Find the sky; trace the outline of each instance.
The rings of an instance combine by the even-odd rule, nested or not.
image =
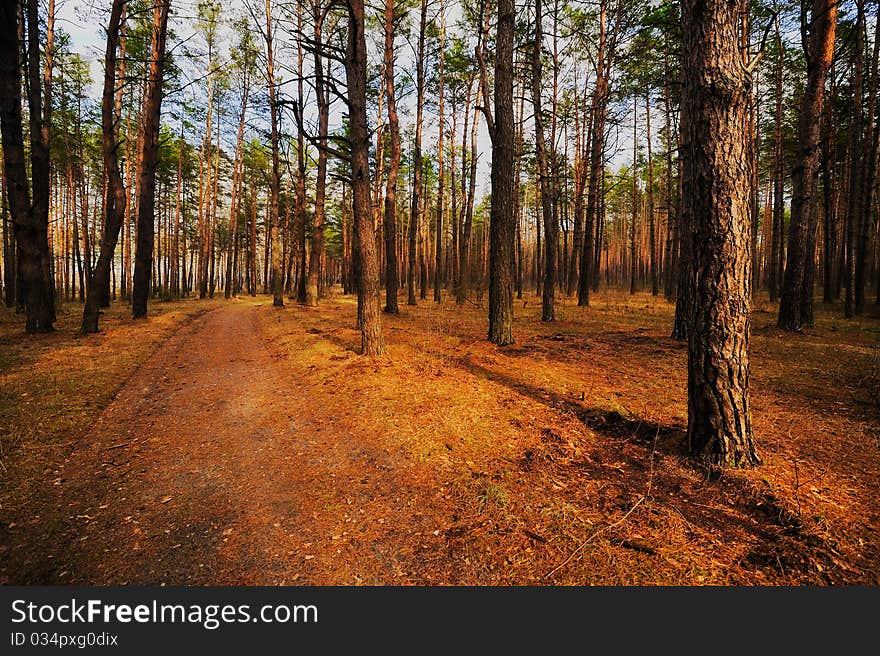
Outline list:
[[[97,100],[100,96],[103,73],[104,31],[109,13],[109,0],[56,0],[56,25],[71,36],[71,48],[89,63],[93,82],[90,93]],[[197,1],[193,0],[172,0],[171,26],[177,38],[168,47],[186,41],[187,48],[199,48],[201,44],[194,27]],[[481,119],[478,137],[478,198],[489,191],[489,172],[491,160],[491,142],[485,124]],[[608,144],[617,146],[609,164],[614,168],[630,163],[632,138],[625,129],[619,134],[611,133]],[[399,37],[396,42],[396,67],[398,76],[414,62],[414,43]],[[432,109],[425,113],[423,149],[429,152],[434,149],[437,139],[437,117]],[[400,100],[401,128],[403,135],[414,122],[415,114],[413,106],[414,94]],[[231,19],[245,13],[242,0],[223,0],[222,19]],[[232,40],[228,25],[220,30],[220,56],[228,59]],[[447,34],[451,33],[461,11],[455,2],[447,1]],[[290,61],[296,52],[287,45],[284,34],[278,37],[278,59]],[[230,149],[234,134],[233,118],[229,117],[228,127],[222,128],[223,136]],[[191,65],[184,72],[184,83],[201,75],[205,72]],[[371,62],[378,63],[382,54],[371,48]],[[341,107],[337,105],[333,113],[337,123],[342,118]],[[251,117],[251,121],[265,121],[265,116]],[[262,45],[261,36],[256,32],[258,45]],[[529,102],[525,102],[525,112],[530,112]],[[165,103],[165,120],[169,120]],[[293,130],[288,120],[287,130]]]

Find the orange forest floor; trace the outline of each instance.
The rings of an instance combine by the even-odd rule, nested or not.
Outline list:
[[[755,433],[763,466],[711,478],[684,457],[686,351],[669,337],[673,305],[645,294],[599,293],[589,309],[561,300],[556,324],[541,324],[539,300],[517,301],[514,346],[499,348],[485,341],[486,308],[425,302],[383,319],[389,354],[373,359],[360,358],[354,299],[334,292],[317,308],[274,308],[266,297],[154,304],[147,322],[133,322],[122,303],[106,313],[99,336],[78,337],[79,305],[65,306],[53,335],[23,337],[21,319],[5,311],[0,322],[0,583],[341,584],[880,584],[880,322],[874,316],[845,322],[836,308],[818,308],[817,328],[794,336],[775,329],[775,312],[762,300],[753,313],[751,398]]]

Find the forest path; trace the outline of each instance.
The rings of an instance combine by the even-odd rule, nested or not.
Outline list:
[[[392,463],[386,453],[372,453],[342,431],[327,431],[328,407],[294,379],[284,360],[271,353],[261,332],[255,304],[245,300],[209,312],[178,332],[129,380],[86,437],[83,446],[66,461],[54,482],[57,516],[39,518],[51,557],[38,553],[27,579],[47,582],[208,584],[381,583],[394,581],[394,544],[358,543],[358,527],[387,513],[395,485]],[[345,492],[351,483],[359,494]]]

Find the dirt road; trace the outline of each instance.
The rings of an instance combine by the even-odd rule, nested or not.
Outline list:
[[[28,581],[50,583],[293,584],[395,583],[405,577],[407,554],[396,549],[391,529],[380,542],[358,540],[359,533],[375,534],[375,526],[364,526],[406,506],[394,481],[394,461],[386,452],[374,453],[341,430],[326,430],[338,418],[285,368],[283,360],[271,355],[261,333],[254,305],[231,305],[208,313],[177,333],[128,382],[86,437],[86,443],[47,482],[58,512],[46,511],[16,533],[27,552],[21,578]],[[27,547],[28,535],[40,548]]]

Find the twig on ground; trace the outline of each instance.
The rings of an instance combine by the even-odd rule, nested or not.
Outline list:
[[[622,518],[612,524],[606,526],[597,530],[586,540],[573,551],[565,560],[550,571],[544,578],[549,579],[558,571],[566,565],[598,536],[622,524],[635,510],[639,506],[646,500],[646,496],[641,496],[633,505]]]
[[[564,561],[555,567],[545,575],[544,579],[549,579],[558,571],[566,565],[596,538],[601,535],[615,528],[625,522],[632,513],[644,502],[651,499],[651,495],[654,469],[653,470],[654,459],[658,437],[660,431],[658,426],[653,443],[653,446],[650,457],[649,472],[646,494],[641,496],[625,514],[618,521],[597,530],[574,550]],[[623,546],[629,546],[629,544],[624,544],[625,540],[619,543]]]

